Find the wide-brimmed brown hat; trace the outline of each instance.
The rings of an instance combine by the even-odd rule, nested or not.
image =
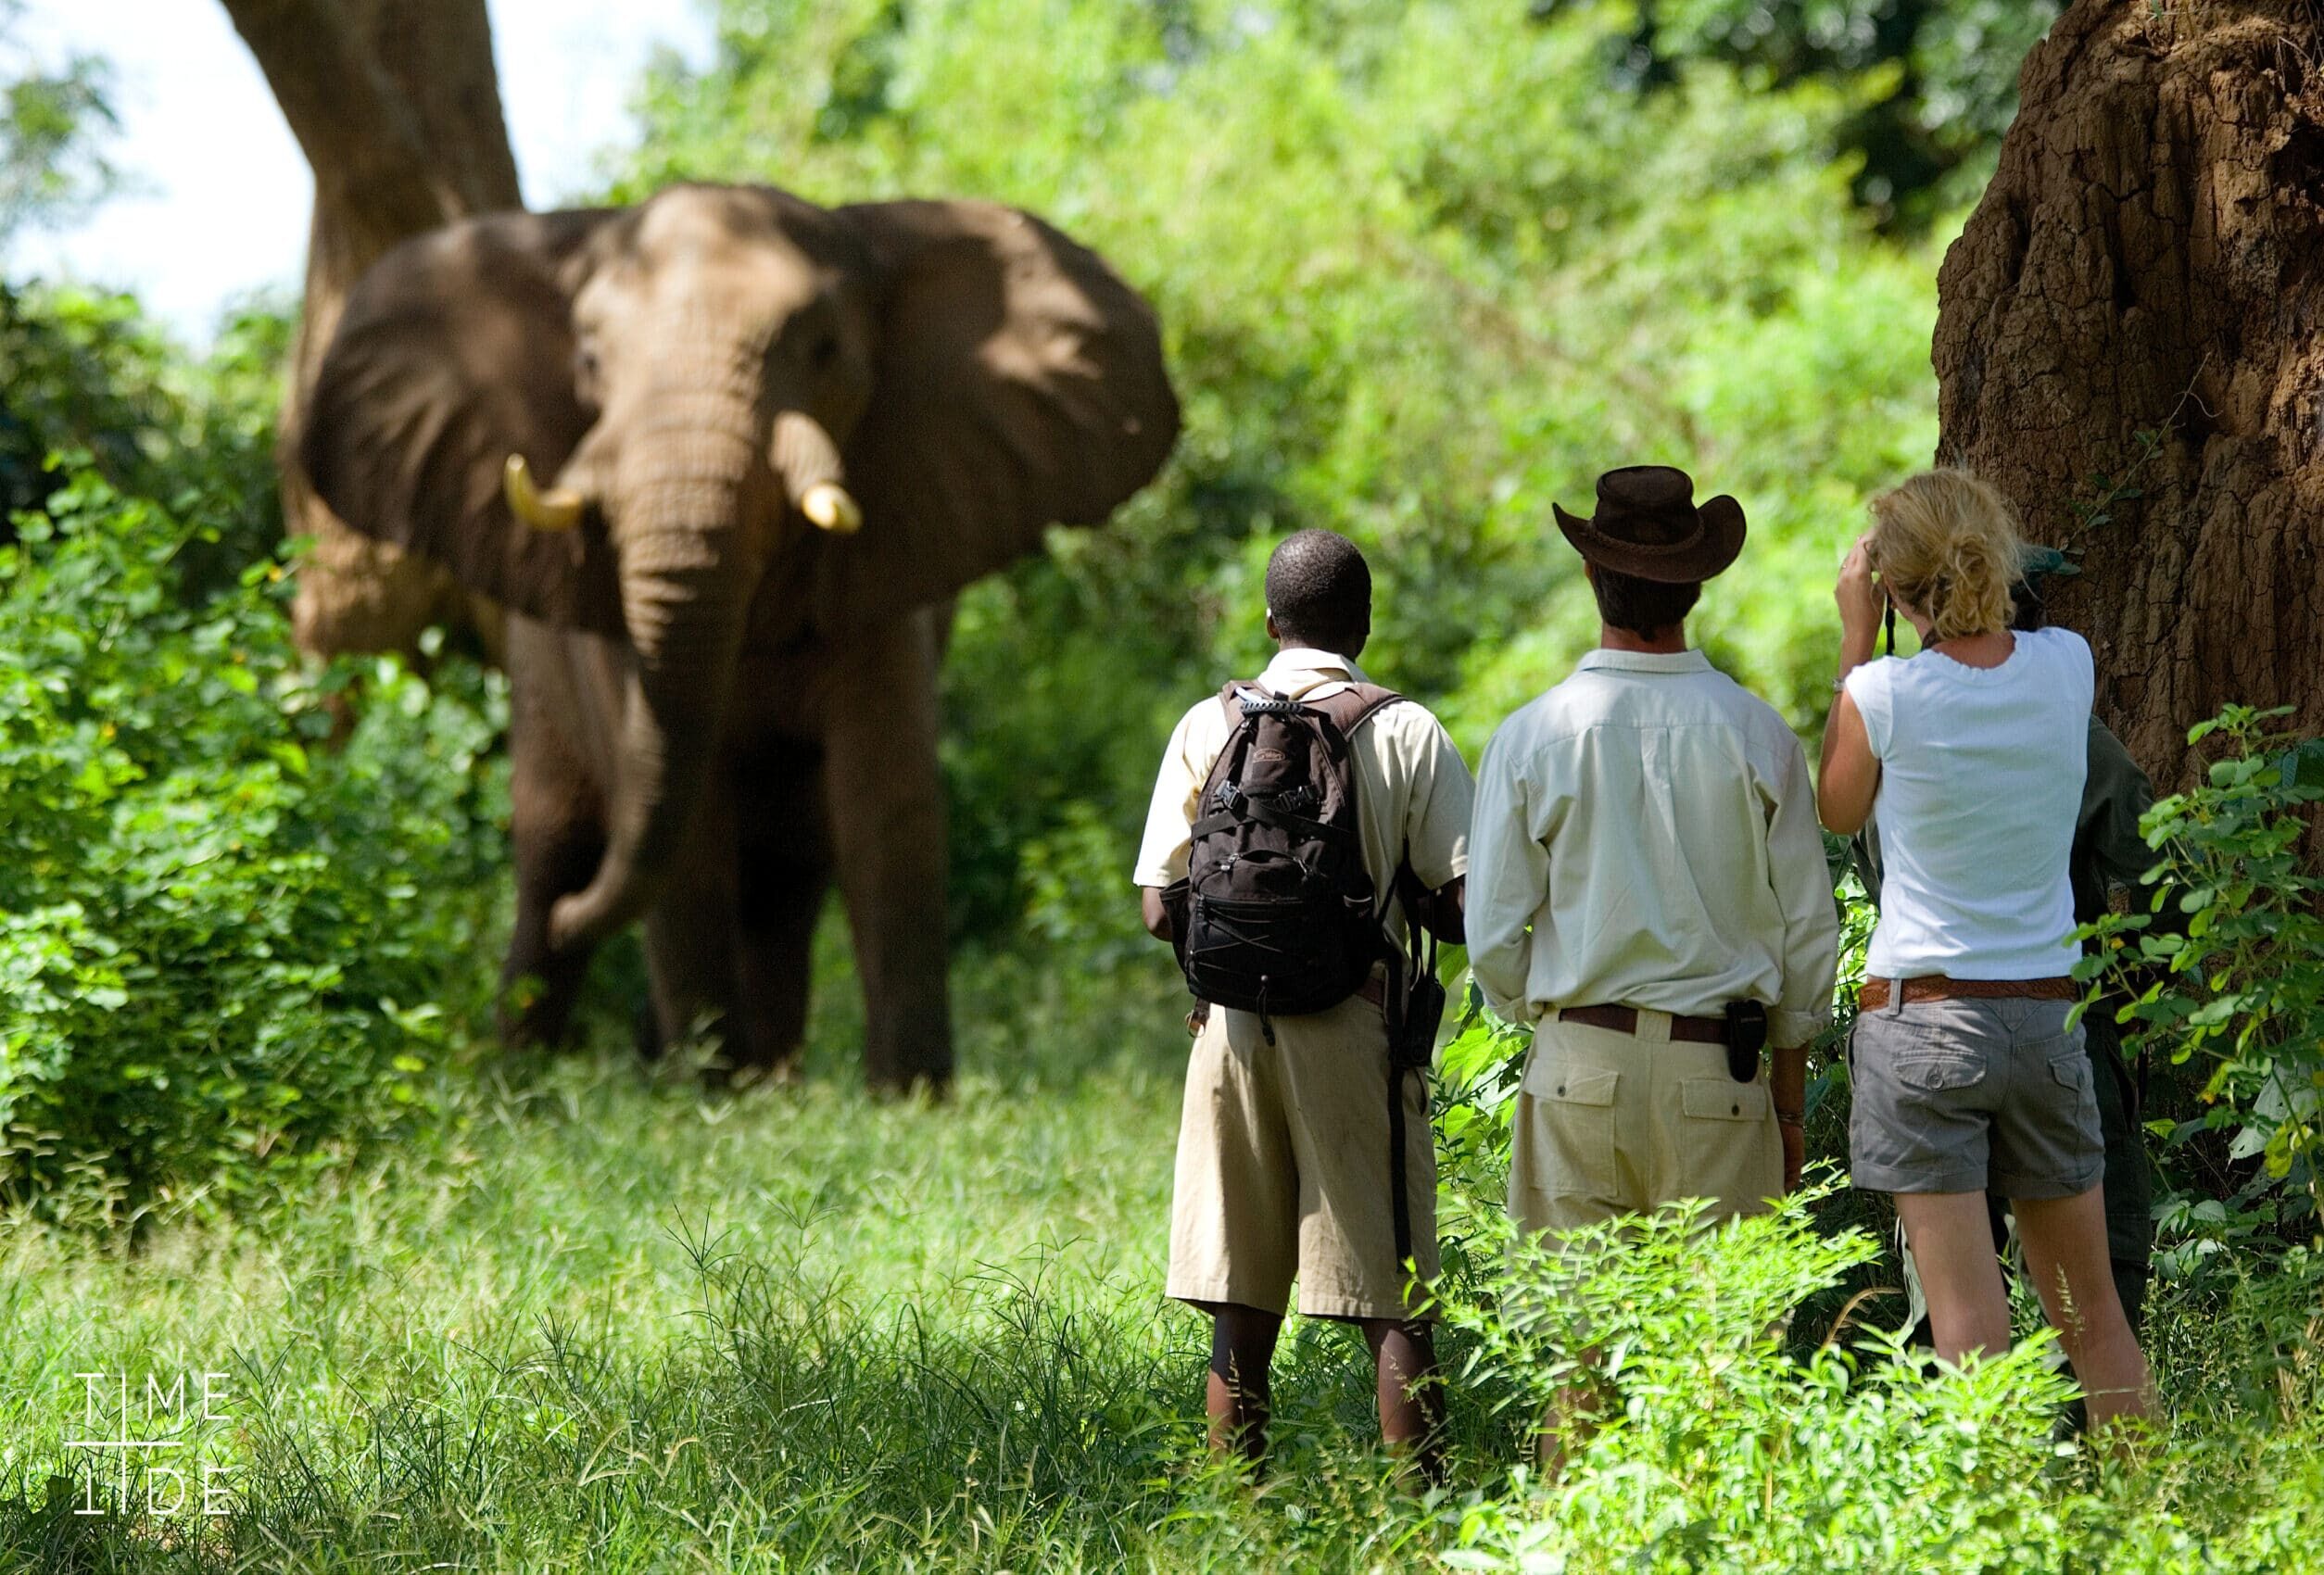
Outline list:
[[[1659,583],[1691,583],[1711,579],[1734,563],[1747,536],[1744,510],[1734,497],[1719,495],[1698,508],[1693,501],[1693,481],[1685,472],[1666,466],[1635,466],[1607,472],[1597,482],[1597,513],[1588,519],[1573,515],[1553,502],[1553,513],[1566,539],[1588,561],[1609,570]]]

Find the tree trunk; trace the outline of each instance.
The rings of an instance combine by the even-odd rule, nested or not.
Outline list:
[[[470,598],[441,570],[352,532],[315,498],[295,459],[312,384],[350,290],[373,261],[402,240],[457,220],[524,206],[502,113],[485,0],[223,0],[232,19],[257,58],[315,175],[315,195],[303,312],[287,384],[279,446],[286,532],[316,536],[316,550],[302,573],[295,616],[299,642],[309,650],[410,650],[422,630],[434,622],[471,625],[498,650],[498,611]]]
[[[2307,0],[2077,0],[2023,69],[2020,111],[2004,142],[1998,174],[1942,267],[1934,359],[1940,382],[1941,460],[1985,474],[2018,503],[2035,537],[2082,550],[2084,573],[2049,597],[2054,616],[2089,637],[2097,656],[2100,712],[2164,787],[2186,782],[2194,765],[2185,730],[2230,701],[2294,706],[2299,728],[2324,731],[2324,43]]]

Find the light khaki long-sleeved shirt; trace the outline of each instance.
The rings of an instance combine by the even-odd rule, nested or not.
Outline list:
[[[1701,653],[1653,654],[1598,649],[1583,660],[1573,675],[1516,712],[1497,731],[1482,758],[1472,826],[1466,919],[1472,971],[1493,1009],[1509,1021],[1528,1024],[1559,1008],[1603,1003],[1713,1017],[1738,998],[1768,1004],[1771,1045],[1804,1045],[1827,1020],[1837,964],[1838,917],[1803,749],[1775,711],[1714,669]]]

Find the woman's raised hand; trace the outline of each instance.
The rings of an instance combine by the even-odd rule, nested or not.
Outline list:
[[[1844,641],[1860,636],[1867,651],[1886,606],[1886,596],[1870,563],[1867,537],[1859,537],[1841,564],[1835,593],[1840,614]]]

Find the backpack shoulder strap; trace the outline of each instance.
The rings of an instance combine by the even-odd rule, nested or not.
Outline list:
[[[1241,701],[1246,697],[1254,697],[1262,700],[1281,700],[1285,698],[1269,689],[1260,680],[1238,681],[1230,682],[1221,687],[1219,699],[1231,732],[1241,728],[1252,720],[1242,708]]]
[[[1222,687],[1219,697],[1228,725],[1226,740],[1206,778],[1203,790],[1206,797],[1223,781],[1233,780],[1254,731],[1251,724],[1255,719],[1246,716],[1241,708],[1240,699],[1244,695],[1255,693],[1270,698],[1262,687],[1254,682],[1232,681]]]
[[[1312,703],[1326,714],[1344,740],[1351,740],[1357,727],[1383,710],[1407,699],[1399,693],[1375,685],[1352,683],[1335,694]],[[1375,921],[1384,926],[1387,914],[1396,901],[1396,879],[1392,876],[1382,884],[1378,893]],[[1408,914],[1408,928],[1413,926]]]
[[[1231,681],[1222,687],[1219,698],[1231,729],[1240,727],[1245,720],[1237,703],[1242,693],[1258,689],[1257,684],[1240,681]]]
[[[1326,714],[1344,737],[1351,737],[1358,726],[1377,712],[1406,699],[1401,694],[1374,685],[1351,683],[1333,695],[1308,703]]]

